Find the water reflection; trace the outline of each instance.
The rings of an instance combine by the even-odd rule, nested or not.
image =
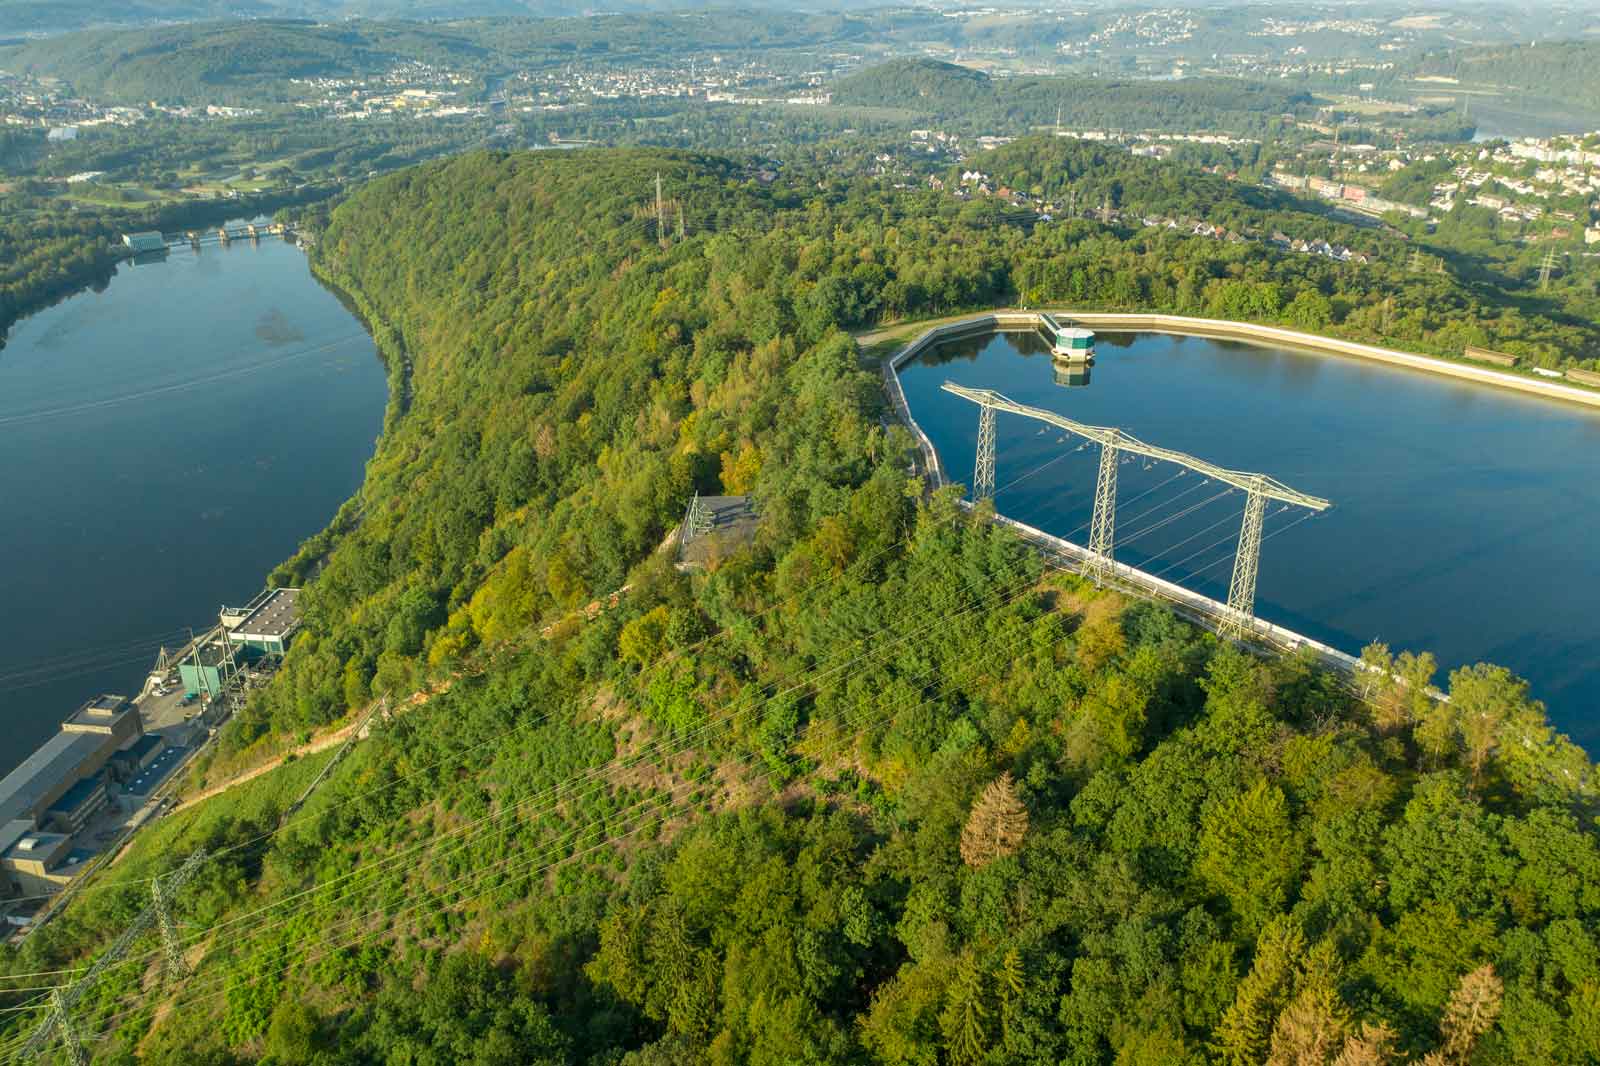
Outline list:
[[[1089,385],[1091,378],[1091,366],[1087,363],[1069,363],[1056,360],[1053,364],[1053,379],[1056,385],[1065,388],[1081,388]]]

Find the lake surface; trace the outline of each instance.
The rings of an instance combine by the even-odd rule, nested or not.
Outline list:
[[[939,390],[944,380],[981,388],[1091,424],[1111,426],[1223,466],[1268,474],[1335,505],[1318,517],[1269,502],[1258,582],[1257,614],[1354,654],[1372,639],[1437,655],[1443,670],[1478,661],[1498,662],[1527,678],[1557,725],[1594,754],[1600,751],[1600,486],[1594,471],[1600,448],[1600,413],[1379,364],[1212,339],[1151,334],[1099,334],[1089,385],[1057,386],[1047,346],[1036,334],[990,334],[948,343],[903,366],[900,377],[913,414],[936,446],[949,477],[970,484],[979,416],[974,404]],[[1244,494],[1164,465],[1132,460],[1120,466],[1115,557],[1225,601]],[[1010,517],[1083,544],[1092,507],[1098,449],[1020,416],[1000,414],[997,421],[997,508]]]
[[[219,605],[243,603],[260,590],[269,571],[325,525],[359,486],[382,422],[387,381],[370,339],[357,319],[312,277],[303,252],[275,238],[172,252],[165,261],[121,266],[104,291],[82,293],[14,325],[0,356],[0,728],[0,775],[19,764],[81,701],[101,692],[137,693],[160,645],[176,648],[187,639],[184,628],[213,625]]]

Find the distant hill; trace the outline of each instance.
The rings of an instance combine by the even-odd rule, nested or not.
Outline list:
[[[1501,90],[1508,93],[1536,97],[1600,111],[1600,40],[1488,46],[1431,53],[1413,64],[1413,76],[1444,76],[1458,79],[1464,88]]]
[[[895,108],[913,111],[945,124],[980,131],[1015,131],[1019,125],[1046,125],[1059,118],[1065,127],[1112,126],[1130,129],[1223,129],[1240,132],[1262,131],[1279,116],[1311,102],[1308,93],[1235,79],[1202,78],[1163,82],[1091,77],[1038,77],[992,78],[979,71],[929,59],[894,60],[846,77],[834,85],[833,101],[845,105]]]
[[[801,47],[852,38],[866,31],[865,21],[850,15],[747,10],[709,13],[619,15],[550,19],[492,17],[439,22],[357,20],[330,24],[291,19],[230,20],[136,29],[97,29],[64,34],[0,50],[0,68],[65,78],[80,92],[99,98],[128,102],[255,103],[291,99],[300,93],[289,79],[322,76],[358,76],[388,70],[399,62],[416,61],[481,75],[599,55],[613,59],[664,57],[698,50]]]
[[[893,60],[849,76],[837,83],[834,92],[835,99],[843,102],[873,106],[907,106],[914,101],[946,102],[992,92],[991,79],[983,72],[958,65],[930,59],[909,58]]]
[[[581,16],[600,8],[609,13],[640,13],[705,9],[709,6],[697,0],[610,0],[602,6],[575,0],[115,0],[0,0],[0,36],[65,32],[88,28],[216,20],[225,18],[394,19],[462,19],[500,16],[547,17]],[[741,0],[741,8],[778,11],[837,11],[881,6],[873,0],[836,0],[826,3],[780,3],[763,0]]]
[[[293,93],[289,78],[360,72],[381,64],[388,58],[370,33],[287,22],[261,21],[166,27],[146,30],[94,30],[45,39],[0,57],[7,68],[65,78],[81,93],[100,98],[128,101],[227,102],[248,97],[286,99]]]

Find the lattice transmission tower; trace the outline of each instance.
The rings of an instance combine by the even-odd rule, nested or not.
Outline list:
[[[52,990],[50,1006],[46,1016],[23,1046],[20,1057],[24,1062],[37,1057],[50,1043],[52,1036],[59,1036],[61,1044],[73,1066],[85,1066],[90,1060],[73,1013],[77,1005],[93,988],[103,973],[122,959],[134,942],[154,925],[162,942],[164,958],[163,971],[169,979],[180,978],[188,972],[171,910],[173,894],[194,875],[207,856],[203,849],[193,853],[173,874],[152,879],[152,902],[132,920],[112,946],[77,981],[66,987]]]

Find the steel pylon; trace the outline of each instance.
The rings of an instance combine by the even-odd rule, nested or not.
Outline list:
[[[1113,569],[1113,552],[1117,486],[1117,472],[1120,461],[1118,432],[1114,428],[1103,441],[1096,485],[1096,490],[1088,545],[1090,556],[1086,566],[1086,575],[1098,582],[1110,577]]]
[[[168,980],[180,979],[188,975],[188,968],[174,919],[171,914],[171,898],[170,891],[159,876],[152,879],[152,902],[157,928],[163,947],[164,974]]]
[[[172,896],[195,872],[206,859],[205,849],[195,851],[156,891],[157,905],[147,907],[134,918],[108,950],[99,957],[80,978],[69,986],[57,987],[51,991],[51,1009],[22,1046],[19,1054],[22,1060],[30,1060],[42,1052],[54,1034],[59,1034],[63,1047],[74,1066],[87,1066],[89,1057],[81,1035],[75,1027],[73,1012],[79,1002],[96,984],[101,974],[124,957],[133,943],[154,923],[160,925],[164,941],[171,916],[161,917],[170,905]]]
[[[995,421],[995,408],[988,405],[981,405],[972,496],[972,501],[992,500],[995,494],[995,452],[996,448]]]
[[[62,990],[58,987],[51,992],[51,1014],[56,1028],[60,1034],[62,1045],[68,1060],[73,1066],[89,1066],[89,1057],[73,1022],[68,1012]]]
[[[1249,489],[1243,517],[1230,588],[1227,614],[1223,626],[1224,635],[1239,637],[1253,627],[1254,617],[1253,612],[1266,500],[1262,480],[1258,477]]]

